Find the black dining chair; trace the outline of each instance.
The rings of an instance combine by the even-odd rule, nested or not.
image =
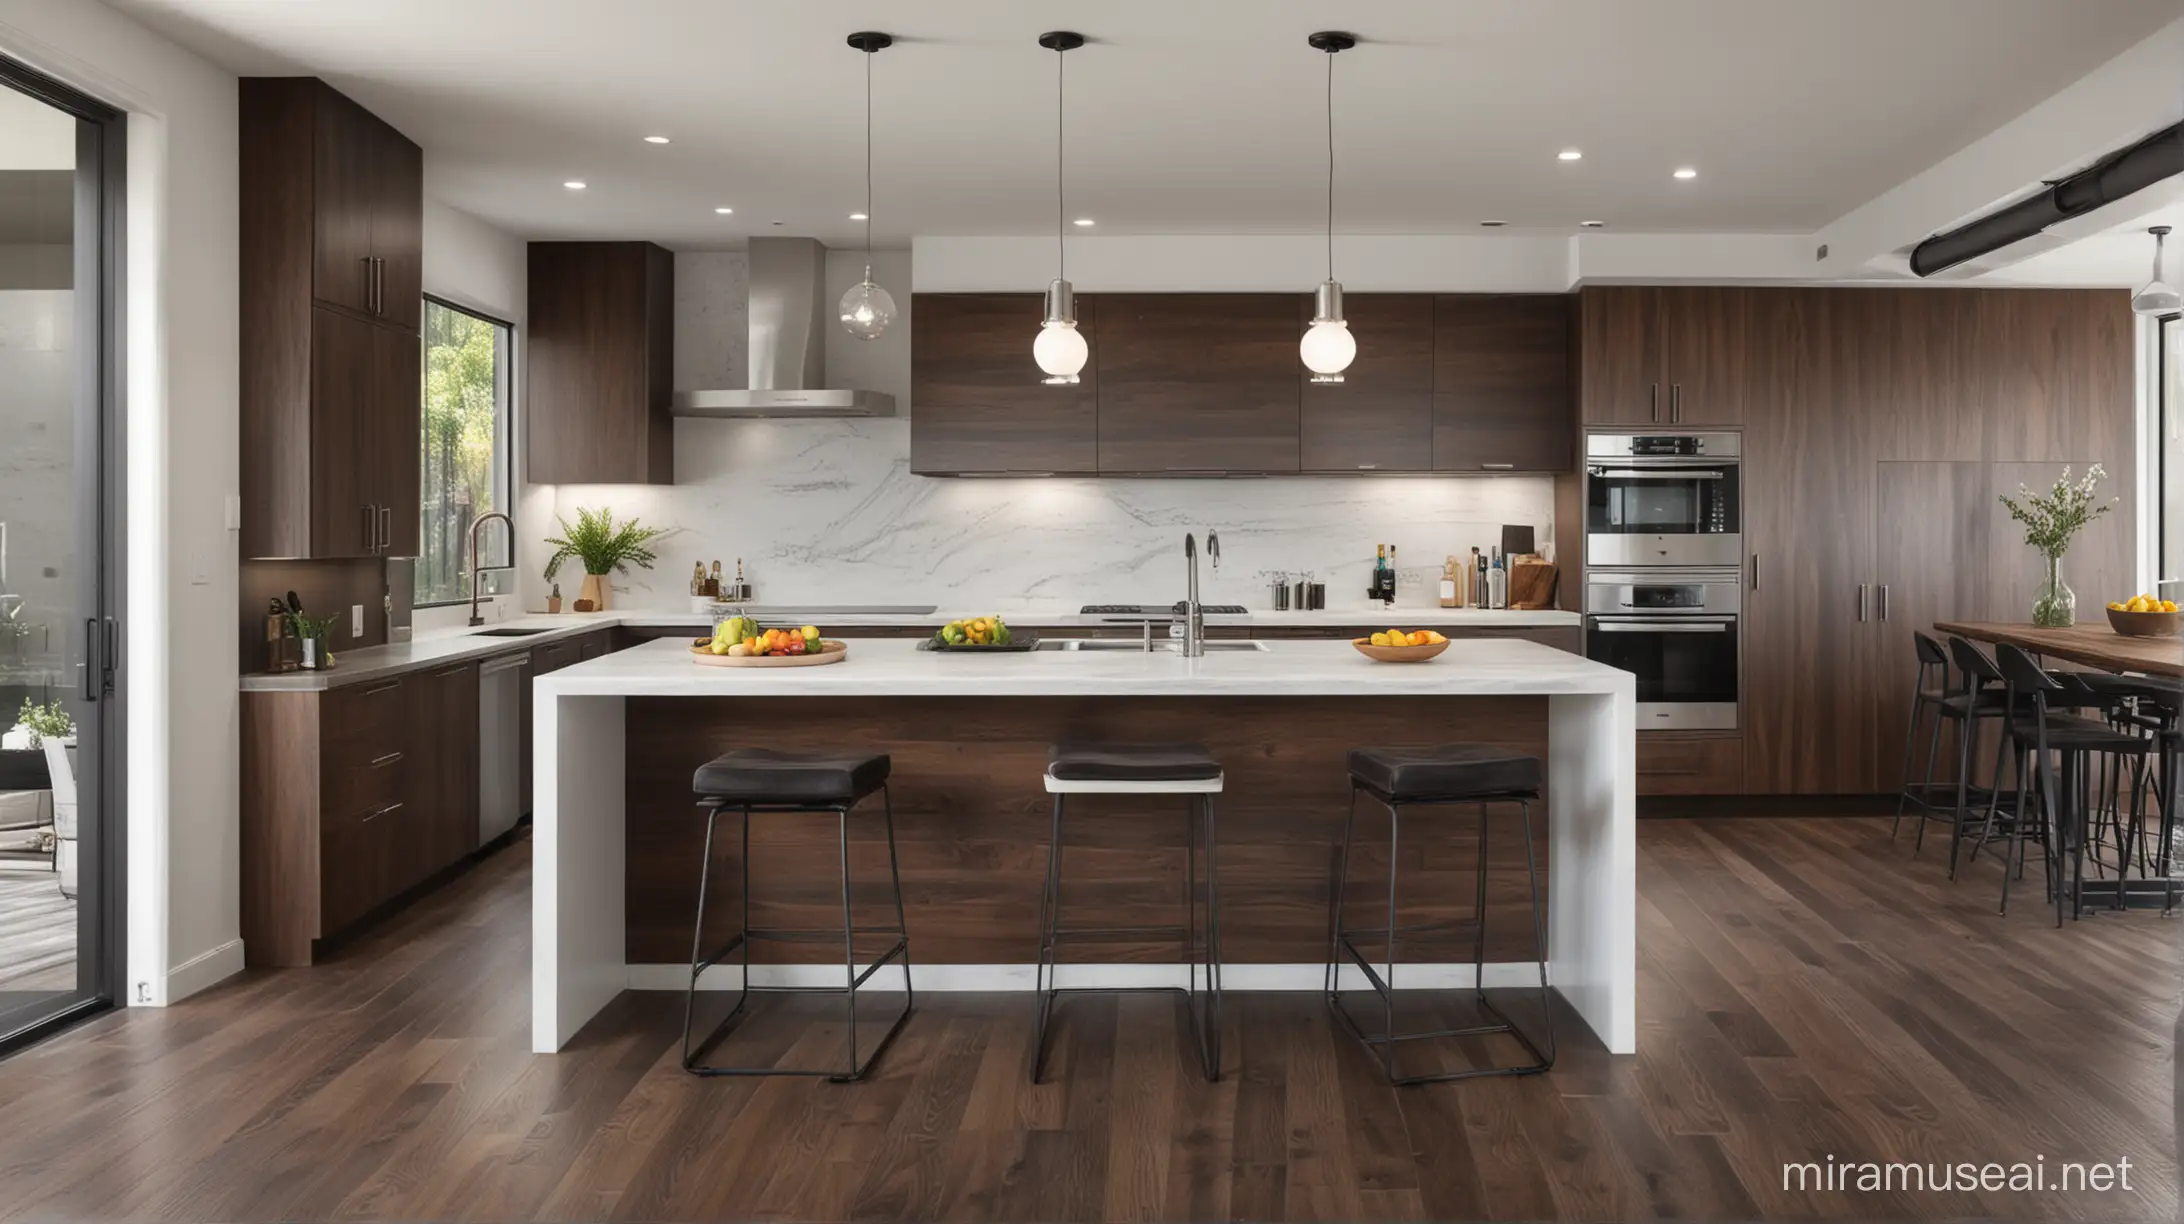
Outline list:
[[[1921,810],[1921,831],[1933,812],[1934,778],[1943,724],[1948,721],[1937,709],[1951,693],[1948,669],[1948,656],[1941,642],[1925,632],[1913,631],[1917,670],[1912,695],[1904,751],[1898,807],[1891,828],[1891,841],[1898,836],[1907,804],[1917,804]],[[1914,783],[1912,770],[1920,728],[1929,711],[1933,711],[1923,782]]]

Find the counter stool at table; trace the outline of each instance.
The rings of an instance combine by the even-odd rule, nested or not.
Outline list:
[[[1201,745],[1059,743],[1051,748],[1044,789],[1054,796],[1049,855],[1041,909],[1031,1081],[1042,1081],[1047,1056],[1049,1023],[1058,995],[1073,993],[1181,993],[1186,999],[1186,1012],[1205,1078],[1211,1083],[1220,1080],[1221,955],[1214,796],[1223,790],[1222,764]],[[1071,794],[1180,795],[1187,798],[1185,897],[1186,925],[1064,928],[1059,920],[1066,798]],[[1062,941],[1112,942],[1149,939],[1179,939],[1189,968],[1186,986],[1115,988],[1057,986],[1057,950]],[[1206,925],[1202,940],[1199,925],[1198,851],[1201,834],[1204,840]]]
[[[840,753],[795,753],[749,748],[730,751],[700,767],[693,780],[699,808],[706,813],[706,830],[682,1036],[682,1065],[687,1071],[704,1076],[812,1076],[840,1083],[861,1079],[899,1032],[913,1007],[907,930],[887,782],[892,762],[886,754]],[[833,814],[839,835],[843,927],[838,931],[750,927],[750,819],[753,814],[811,817]],[[841,1069],[718,1066],[699,1063],[743,1015],[751,993],[836,993],[845,1001],[847,1060]],[[882,798],[896,921],[893,926],[859,927],[853,921],[848,831],[851,810],[876,791]],[[742,813],[741,924],[736,934],[710,955],[703,955],[704,924],[716,825],[723,812]],[[845,959],[845,985],[830,987],[750,985],[750,945],[754,942],[839,942]],[[862,1062],[857,1059],[857,994],[874,972],[899,958],[905,979],[903,1009]],[[731,953],[740,951],[741,979],[735,1004],[709,1034],[693,1048],[692,1027],[699,976]],[[861,972],[857,971],[857,935],[895,935],[895,940]]]
[[[1940,641],[1923,632],[1913,631],[1917,667],[1905,745],[1899,801],[1891,831],[1891,841],[1898,835],[1907,804],[1917,804],[1921,835],[1926,821],[1933,818],[1936,786],[1934,778],[1943,724],[1949,720],[1940,707],[1954,693],[1948,673],[1948,655]],[[1927,750],[1924,782],[1914,782],[1913,771],[1919,732],[1929,709],[1934,711]]]
[[[1351,795],[1330,922],[1331,946],[1325,981],[1327,1003],[1347,1027],[1378,1058],[1390,1083],[1401,1086],[1493,1076],[1534,1074],[1552,1069],[1556,1047],[1545,965],[1547,950],[1535,852],[1532,848],[1530,806],[1539,799],[1541,768],[1539,758],[1488,745],[1448,745],[1352,750],[1348,755]],[[1487,1000],[1482,989],[1485,963],[1489,804],[1513,803],[1520,807],[1546,1050]],[[1403,809],[1457,804],[1478,805],[1476,885],[1472,918],[1403,926],[1398,923],[1398,848]],[[1434,1031],[1397,1032],[1395,1015],[1398,938],[1467,926],[1473,926],[1473,987],[1479,1008],[1493,1023]],[[1361,793],[1374,797],[1390,814],[1387,927],[1349,930],[1343,922],[1357,802]],[[1507,1033],[1532,1056],[1532,1062],[1400,1077],[1394,1068],[1397,1043],[1439,1038],[1460,1038]],[[1366,1032],[1343,1004],[1340,980],[1346,962],[1356,964],[1385,1007],[1384,1028],[1376,1034]],[[1386,977],[1358,950],[1353,937],[1381,935],[1386,933]]]

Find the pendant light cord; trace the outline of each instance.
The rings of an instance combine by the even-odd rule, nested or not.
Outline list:
[[[867,205],[865,211],[865,250],[869,258],[872,247],[873,153],[872,61],[875,53],[868,50],[866,54],[866,155]],[[869,281],[869,268],[866,276]]]
[[[1057,224],[1058,278],[1066,280],[1066,209],[1064,179],[1064,127],[1066,51],[1057,47]]]
[[[1327,280],[1333,280],[1332,241],[1332,231],[1334,208],[1335,170],[1335,153],[1332,123],[1332,66],[1335,56],[1331,50],[1326,55],[1327,64],[1326,87],[1326,122],[1328,175],[1326,197],[1327,237]]]

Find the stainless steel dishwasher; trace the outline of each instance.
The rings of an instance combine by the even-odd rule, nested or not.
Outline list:
[[[513,828],[523,813],[522,743],[522,697],[529,661],[528,652],[519,652],[485,662],[480,669],[479,718],[479,842],[482,846]]]

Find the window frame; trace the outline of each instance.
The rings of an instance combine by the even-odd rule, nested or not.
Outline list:
[[[514,322],[489,311],[437,293],[427,292],[422,295],[426,313],[436,306],[496,327],[506,340],[496,359],[493,480],[495,502],[513,525],[515,521],[516,484],[514,431],[518,329]],[[442,600],[424,600],[413,582],[413,610],[467,606],[472,597],[459,587],[456,596]],[[429,369],[428,329],[421,318],[420,341],[420,447],[424,422],[424,375]],[[515,568],[516,539],[511,525],[508,567],[489,567],[486,573]],[[426,484],[420,471],[420,517],[424,514],[422,494]],[[493,598],[513,591],[492,591],[488,582],[489,592],[480,598]],[[467,567],[458,573],[467,582]]]
[[[2177,499],[2184,499],[2184,462],[2172,462],[2172,449],[2184,451],[2184,444],[2173,446],[2169,434],[2173,422],[2184,427],[2184,402],[2170,402],[2172,380],[2184,385],[2178,371],[2171,369],[2171,345],[2184,351],[2184,312],[2154,317],[2151,335],[2153,392],[2151,399],[2153,470],[2153,492],[2151,511],[2154,538],[2153,571],[2147,589],[2169,599],[2178,597],[2160,589],[2165,578],[2172,584],[2184,578],[2184,560],[2180,560],[2174,573],[2169,573],[2172,553],[2184,553],[2184,539],[2177,539],[2171,529],[2169,508],[2172,491]]]

